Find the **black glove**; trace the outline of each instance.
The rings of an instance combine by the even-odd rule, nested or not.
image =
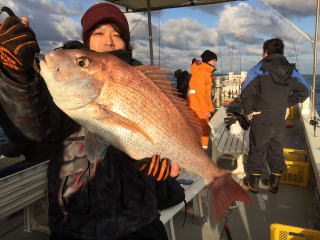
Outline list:
[[[6,69],[10,73],[21,74],[25,75],[26,74],[34,73],[33,67],[34,55],[40,51],[39,47],[36,40],[36,37],[32,29],[22,24],[19,18],[15,16],[7,17],[0,30],[0,62]]]
[[[160,160],[160,156],[156,155],[154,155],[151,159],[141,160],[137,161],[136,165],[138,169],[138,170],[143,171],[148,175],[158,181],[167,179],[170,174],[171,168],[171,164],[170,160],[164,158]]]

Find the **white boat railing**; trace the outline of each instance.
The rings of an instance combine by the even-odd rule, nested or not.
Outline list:
[[[305,139],[307,146],[311,163],[312,165],[314,175],[317,187],[318,193],[320,193],[320,139],[320,130],[317,126],[314,130],[314,126],[310,124],[310,120],[312,119],[311,104],[309,97],[305,102],[301,103],[298,107],[301,117],[301,122],[303,127]],[[319,119],[319,115],[315,110],[315,113],[316,119]]]
[[[34,203],[43,198],[47,196],[47,174],[48,160],[39,164],[0,179],[0,220]]]

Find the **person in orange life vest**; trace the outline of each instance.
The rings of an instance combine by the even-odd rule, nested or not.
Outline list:
[[[190,107],[197,115],[201,119],[202,133],[202,145],[205,150],[208,146],[209,134],[209,129],[208,122],[211,114],[214,110],[211,98],[212,78],[212,73],[216,70],[215,66],[217,62],[217,55],[213,52],[209,50],[205,50],[201,55],[202,63],[196,67],[192,69],[192,75],[189,83],[188,94],[187,100]]]

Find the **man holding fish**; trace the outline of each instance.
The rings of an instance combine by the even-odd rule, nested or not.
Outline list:
[[[105,3],[93,5],[82,18],[84,49],[58,50],[48,53],[40,64],[41,76],[32,69],[33,55],[39,51],[35,36],[31,29],[20,23],[18,18],[11,17],[6,20],[0,32],[1,69],[0,76],[0,87],[1,113],[14,129],[9,137],[11,141],[28,141],[51,145],[44,153],[43,157],[50,160],[48,172],[49,192],[49,221],[53,239],[167,239],[163,225],[159,219],[151,176],[158,180],[178,174],[178,165],[203,177],[206,184],[210,185],[215,203],[215,216],[219,220],[233,200],[250,201],[243,189],[224,171],[216,167],[201,146],[201,127],[197,119],[187,107],[185,102],[175,95],[170,82],[166,80],[167,72],[154,67],[139,66],[131,56],[129,26],[123,13],[113,5]],[[141,169],[148,171],[138,171],[134,160],[140,160]],[[9,127],[3,129],[10,132]]]

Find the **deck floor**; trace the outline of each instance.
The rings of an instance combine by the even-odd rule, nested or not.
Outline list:
[[[270,225],[273,223],[278,223],[306,228],[312,227],[312,223],[310,221],[313,217],[312,205],[313,195],[311,188],[304,188],[282,184],[280,186],[278,194],[273,194],[266,190],[262,190],[257,194],[249,193],[253,203],[252,205],[246,205],[242,203],[239,203],[239,207],[230,214],[229,226],[233,239],[242,240],[266,240],[270,239]]]
[[[24,217],[23,215],[23,211],[22,210],[18,212],[5,219],[0,220],[0,240],[49,240],[50,238],[49,234],[36,231],[29,232],[25,232],[24,229],[24,225],[23,221]],[[48,225],[47,213],[45,211],[41,211],[37,217],[36,218],[39,222],[40,223],[44,225]]]

